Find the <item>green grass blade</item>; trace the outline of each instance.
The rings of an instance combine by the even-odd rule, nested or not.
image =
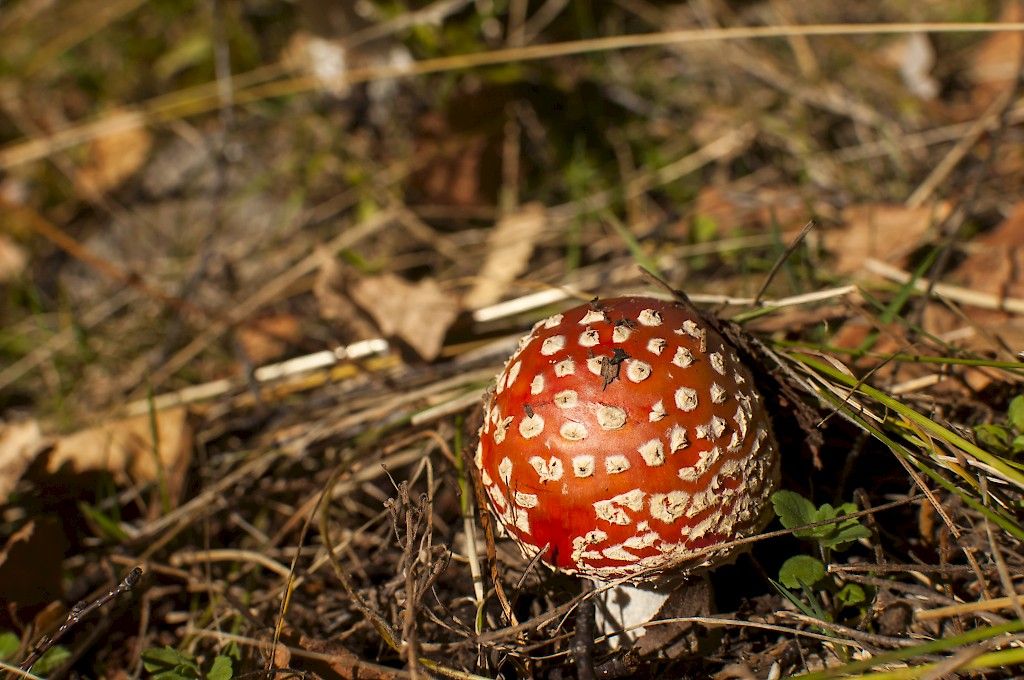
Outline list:
[[[848,677],[854,673],[884,664],[905,662],[916,657],[957,650],[965,646],[994,638],[1006,634],[1011,634],[1024,631],[1024,621],[1018,620],[995,626],[980,628],[958,635],[931,641],[923,644],[879,654],[871,658],[853,662],[834,668],[790,677],[806,680],[826,680],[839,677]],[[975,659],[970,663],[991,662],[989,653]],[[907,670],[920,672],[926,666],[920,666]],[[1024,650],[1015,649],[1006,651],[1024,652]]]

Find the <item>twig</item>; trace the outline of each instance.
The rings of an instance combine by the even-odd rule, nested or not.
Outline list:
[[[827,642],[838,642],[850,646],[863,648],[863,644],[851,639],[837,639],[836,637],[799,629],[756,621],[742,620],[733,618],[692,616],[694,617],[677,617],[654,620],[632,626],[615,635],[625,633],[643,628],[647,628],[657,625],[670,625],[683,623],[698,624],[708,628],[726,627],[749,628],[777,632]],[[814,619],[816,625],[819,621]]]
[[[290,569],[274,560],[266,554],[252,550],[236,549],[209,549],[176,553],[170,556],[168,562],[173,566],[178,567],[191,564],[207,564],[220,561],[237,562],[246,562],[259,565],[287,579],[291,573]]]
[[[880,647],[894,648],[916,646],[921,641],[910,638],[896,637],[870,633],[859,630],[830,621],[826,621],[800,613],[784,610],[775,612],[776,617],[790,619],[836,632],[850,639]]]
[[[1024,299],[991,294],[926,279],[918,278],[913,283],[913,287],[920,292],[931,290],[934,294],[962,304],[983,309],[1002,311],[1024,316]],[[868,258],[864,264],[865,270],[900,284],[908,284],[913,278],[912,274],[874,258]]]
[[[752,302],[752,306],[758,306],[762,297],[777,273],[785,262],[800,245],[815,224],[813,220],[807,222],[797,235],[773,264]]]
[[[886,578],[847,573],[843,577],[844,581],[852,582],[883,590],[893,591],[905,598],[912,596],[926,603],[936,603],[942,606],[952,606],[961,604],[951,598],[929,587],[914,583],[901,582]],[[985,612],[980,612],[975,615],[993,625],[1008,623],[1007,619],[998,615]]]
[[[495,593],[506,619],[513,628],[519,625],[519,621],[515,615],[504,589],[498,568],[495,545],[494,526],[488,508],[488,504],[483,487],[482,481],[474,466],[466,466],[470,472],[476,505],[481,527],[484,533],[487,559],[492,583]]]
[[[578,680],[595,680],[596,676],[593,661],[593,653],[595,630],[595,609],[593,598],[586,595],[593,590],[593,582],[584,578],[581,582],[581,593],[583,597],[576,610],[576,625],[572,645],[572,649]]]
[[[406,31],[417,26],[425,24],[434,25],[441,25],[447,17],[460,11],[468,4],[470,0],[436,0],[427,6],[411,11],[404,12],[391,19],[370,25],[366,28],[345,36],[341,41],[342,46],[347,50],[352,50],[361,45]]]
[[[143,574],[143,569],[135,566],[120,583],[103,595],[91,602],[80,601],[73,606],[65,621],[53,635],[41,638],[32,651],[20,666],[21,670],[28,671],[37,660],[48,650],[58,643],[69,630],[104,605],[123,594],[132,590],[139,582]]]
[[[5,212],[22,217],[25,224],[36,233],[67,254],[111,281],[136,290],[148,297],[176,311],[207,319],[213,317],[210,312],[192,303],[165,292],[149,282],[139,273],[125,268],[103,257],[91,248],[81,243],[58,226],[52,223],[30,207],[17,205],[0,196],[0,206]]]
[[[314,371],[333,367],[346,361],[353,361],[381,355],[387,352],[391,346],[382,338],[374,338],[314,353],[259,367],[253,371],[253,379],[258,383],[270,383]],[[125,415],[140,415],[153,410],[161,410],[179,405],[214,399],[241,387],[245,381],[226,379],[220,379],[156,396],[151,399],[141,399],[128,403],[124,408]]]
[[[938,680],[959,675],[955,672],[971,661],[991,650],[994,645],[1003,644],[1003,640],[989,641],[957,650],[951,657],[935,664],[932,668],[921,675],[917,680]]]
[[[331,654],[312,651],[290,645],[283,646],[294,657],[327,662],[337,669],[339,667],[355,671],[352,677],[383,680],[385,678],[405,678],[410,676],[405,671],[388,667],[359,659],[355,653],[337,653]],[[223,642],[230,642],[259,649],[267,649],[267,641],[217,630],[209,630],[196,627],[190,622],[185,628],[183,635],[208,638]]]
[[[291,596],[294,591],[296,580],[296,570],[302,547],[316,512],[315,508],[304,521],[296,544],[292,560],[287,573],[284,577],[285,584],[276,618],[270,652],[267,656],[265,669],[268,673],[272,671],[278,645],[285,627],[285,618],[289,608]],[[319,508],[327,497],[329,486],[325,486],[317,498],[317,507]]]
[[[926,621],[981,612],[991,612],[1009,609],[1014,609],[1024,603],[1024,595],[1011,595],[982,601],[957,604],[941,607],[916,611],[914,618],[919,621]]]
[[[933,565],[909,563],[903,564],[886,563],[888,564],[830,564],[827,568],[828,572],[837,574],[862,573],[907,573],[936,574],[954,576],[974,573],[970,565]],[[990,566],[990,570],[995,569],[994,565]]]

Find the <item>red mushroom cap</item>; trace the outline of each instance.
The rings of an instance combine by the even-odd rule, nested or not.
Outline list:
[[[694,556],[693,552],[758,531],[768,521],[768,498],[778,477],[777,449],[764,408],[749,372],[721,336],[683,306],[653,298],[624,297],[585,304],[539,322],[507,362],[487,403],[475,461],[495,516],[529,556],[543,550],[543,559],[557,568],[595,578],[645,580],[671,570],[692,570],[722,561],[729,551]]]

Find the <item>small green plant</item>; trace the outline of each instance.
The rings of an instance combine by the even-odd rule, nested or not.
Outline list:
[[[18,651],[20,644],[20,639],[16,634],[10,631],[0,632],[0,661],[8,661],[13,658],[14,654]]]
[[[1017,457],[1024,453],[1024,395],[1020,395],[1010,401],[1005,420],[999,423],[989,423],[975,426],[974,431],[976,440],[987,448],[993,453],[1006,457]]]
[[[779,570],[779,581],[775,584],[779,591],[805,614],[830,622],[843,610],[849,608],[861,609],[868,602],[868,595],[860,585],[852,583],[841,584],[827,574],[825,563],[829,561],[832,551],[842,551],[858,540],[869,537],[871,532],[856,519],[845,517],[857,511],[855,503],[844,503],[836,507],[827,503],[817,507],[809,500],[794,492],[782,490],[772,495],[772,503],[782,525],[794,531],[794,536],[816,543],[819,557],[803,554],[793,555],[785,561]],[[798,593],[803,593],[804,599],[799,598]],[[806,526],[822,523],[817,526]]]
[[[168,646],[161,648],[152,648],[143,652],[142,656],[144,668],[154,680],[230,680],[233,676],[232,660],[227,656],[219,655],[214,658],[209,668],[204,671],[193,656]]]
[[[30,668],[30,672],[39,676],[47,676],[58,669],[65,664],[71,656],[70,650],[62,645],[55,645],[47,650]]]
[[[794,492],[782,490],[773,494],[772,501],[775,511],[784,527],[788,529],[835,520],[833,523],[799,529],[793,532],[796,537],[814,541],[825,551],[832,550],[843,550],[851,543],[870,536],[870,531],[855,519],[842,519],[843,516],[857,512],[855,503],[845,503],[836,508],[827,503],[816,508],[811,501]]]

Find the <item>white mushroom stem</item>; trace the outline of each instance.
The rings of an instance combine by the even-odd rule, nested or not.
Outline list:
[[[622,584],[606,588],[602,582],[596,581],[594,600],[596,629],[608,638],[608,644],[613,650],[624,644],[631,644],[646,633],[645,624],[653,620],[671,595],[670,588],[659,589],[651,586],[640,588],[626,584]]]

